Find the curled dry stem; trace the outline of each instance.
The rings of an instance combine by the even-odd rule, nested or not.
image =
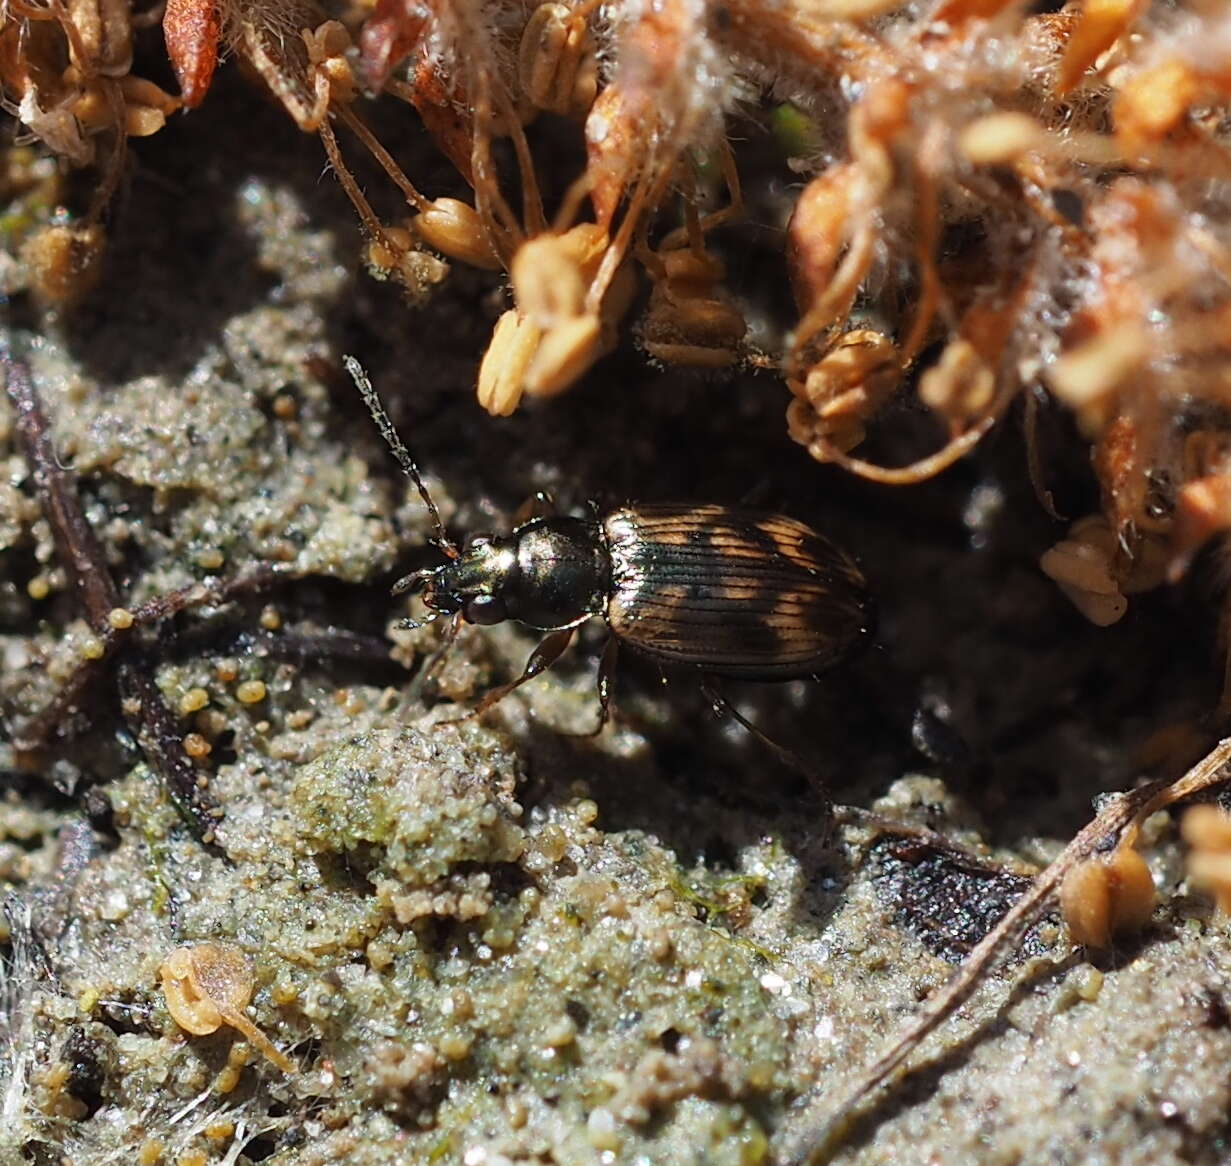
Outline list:
[[[1093,854],[1131,845],[1147,817],[1168,805],[1204,791],[1228,780],[1227,766],[1231,761],[1231,737],[1219,741],[1209,754],[1179,779],[1163,778],[1107,799],[1092,821],[1079,832],[1052,863],[1037,876],[1030,890],[1015,903],[998,925],[983,938],[947,985],[930,998],[907,1028],[878,1060],[859,1075],[854,1086],[829,1116],[805,1121],[802,1133],[796,1135],[784,1159],[794,1166],[814,1166],[830,1157],[855,1122],[858,1107],[904,1064],[917,1047],[971,996],[990,967],[1045,910],[1069,872]]]
[[[355,135],[398,188],[409,205],[422,214],[429,210],[432,204],[413,184],[389,152],[361,119],[346,106],[338,106],[335,111],[339,117]]]
[[[464,47],[465,75],[460,88],[471,95],[469,178],[475,192],[475,206],[489,236],[489,243],[506,267],[521,240],[544,231],[546,220],[533,157],[514,101],[503,80],[481,6],[473,0],[452,0],[440,13],[447,11],[448,32]],[[496,120],[510,136],[520,175],[522,218],[515,213],[502,192],[490,145]]]
[[[325,117],[316,129],[336,178],[360,217],[366,234],[391,254],[396,253],[397,248],[387,236],[381,223],[343,159],[329,118]]]
[[[6,393],[14,409],[16,434],[30,469],[38,498],[49,524],[58,557],[74,579],[79,600],[92,630],[105,637],[112,612],[121,607],[120,593],[110,573],[105,554],[82,509],[73,474],[61,465],[54,448],[49,421],[28,366],[10,352],[7,336],[0,341],[0,367],[3,371]],[[120,659],[116,672],[123,713],[143,754],[173,800],[203,843],[212,844],[218,809],[198,783],[196,768],[185,752],[176,719],[158,689],[151,671],[132,659]]]
[[[916,200],[917,259],[920,285],[918,299],[911,325],[901,346],[899,357],[902,367],[909,367],[926,344],[943,292],[936,261],[939,240],[940,212],[937,176],[943,162],[946,135],[943,124],[938,120],[932,122],[925,132],[919,154],[915,161],[917,195]]]
[[[606,249],[595,275],[587,291],[584,309],[587,315],[597,316],[612,282],[625,259],[636,235],[644,214],[656,207],[662,201],[671,177],[671,168],[662,168],[655,174],[643,173],[638,180],[617,232]]]
[[[918,484],[944,471],[972,450],[994,425],[1001,411],[1002,406],[991,412],[966,431],[952,438],[938,451],[906,466],[891,468],[851,456],[822,436],[816,439],[817,446],[824,454],[824,460],[834,463],[866,480],[887,485],[907,485]]]
[[[704,236],[714,230],[744,217],[745,207],[741,180],[729,139],[722,137],[719,146],[724,181],[727,187],[728,199],[727,205],[704,215],[696,214],[695,202],[689,200],[686,205],[686,222],[684,226],[673,229],[660,240],[655,251],[662,252],[671,250],[687,245],[697,253],[705,251]],[[638,252],[640,257],[643,248],[639,245]]]

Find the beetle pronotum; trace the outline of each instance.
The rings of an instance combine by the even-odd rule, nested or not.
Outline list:
[[[870,632],[871,601],[864,578],[851,556],[803,523],[781,515],[718,505],[673,504],[629,505],[585,518],[544,512],[540,494],[538,510],[504,536],[475,536],[459,548],[448,536],[423,478],[357,360],[343,359],[392,452],[421,495],[436,529],[432,542],[446,557],[444,564],[410,574],[394,585],[394,593],[418,592],[429,611],[425,623],[443,615],[485,626],[511,619],[546,633],[517,679],[488,691],[470,715],[478,715],[556,662],[579,626],[594,616],[605,619],[610,635],[599,669],[600,730],[606,720],[618,644],[663,663],[691,669],[703,676],[777,682],[815,675],[848,657]]]

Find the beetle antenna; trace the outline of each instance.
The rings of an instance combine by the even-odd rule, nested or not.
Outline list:
[[[413,458],[402,441],[369,378],[357,359],[349,355],[343,355],[343,362],[365,402],[373,419],[394,456],[405,473],[414,483],[428,511],[437,535],[430,541],[450,558],[458,558],[458,550],[448,536],[436,505]]]

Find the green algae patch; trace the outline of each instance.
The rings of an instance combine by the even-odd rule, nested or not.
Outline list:
[[[406,884],[424,885],[446,877],[460,864],[495,864],[514,862],[524,851],[524,833],[516,821],[522,810],[514,798],[512,776],[496,768],[490,752],[472,743],[463,734],[441,731],[430,737],[415,729],[377,731],[351,740],[304,767],[292,786],[290,800],[301,844],[309,853],[366,856],[368,876],[374,882],[393,880]]]
[[[295,1009],[309,1022],[334,1073],[349,1084],[329,1119],[338,1128],[316,1147],[322,1161],[343,1159],[360,1145],[371,1163],[461,1161],[468,1155],[596,1164],[627,1153],[647,1163],[712,1163],[752,1166],[767,1160],[766,1115],[780,1112],[805,1086],[791,1060],[794,1021],[763,984],[768,966],[746,946],[697,918],[693,906],[670,889],[685,877],[673,852],[642,832],[605,834],[595,826],[594,802],[581,796],[538,805],[516,824],[509,779],[479,780],[481,754],[461,741],[435,744],[416,733],[388,731],[347,743],[300,773],[290,798],[298,815],[311,806],[315,843],[345,837],[373,864],[367,873],[387,914],[365,951],[367,966],[345,963],[323,978],[298,978]],[[344,796],[367,803],[357,823],[335,808]],[[328,787],[328,773],[350,769],[350,782]],[[503,830],[487,811],[508,814]]]

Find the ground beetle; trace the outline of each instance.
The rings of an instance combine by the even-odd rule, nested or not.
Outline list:
[[[632,505],[582,518],[543,512],[548,500],[541,494],[508,536],[474,536],[460,549],[449,538],[419,472],[357,360],[343,358],[391,450],[420,493],[437,531],[432,541],[448,559],[443,565],[413,573],[395,584],[394,593],[419,592],[429,612],[426,623],[442,615],[484,626],[511,619],[548,634],[532,653],[520,677],[487,693],[471,715],[479,714],[554,663],[581,624],[595,615],[605,619],[611,634],[599,668],[600,728],[605,723],[618,644],[666,664],[687,667],[705,676],[777,681],[813,676],[848,657],[870,632],[871,604],[865,580],[851,556],[801,522],[779,515],[718,505]]]

